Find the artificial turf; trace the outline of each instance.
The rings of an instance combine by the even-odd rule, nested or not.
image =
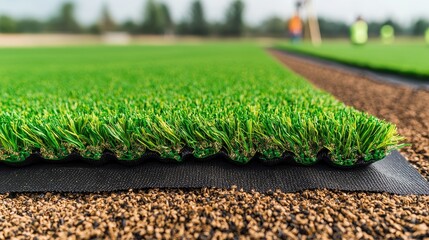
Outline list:
[[[429,46],[423,42],[402,42],[391,44],[386,44],[374,42],[370,42],[365,45],[356,45],[343,41],[327,41],[319,46],[314,46],[308,43],[300,44],[290,44],[284,43],[278,44],[278,48],[312,55],[348,64],[371,69],[412,76],[428,78],[429,74],[428,61],[429,63]]]
[[[399,147],[401,140],[394,125],[346,106],[325,92],[316,89],[306,81],[287,70],[273,59],[262,49],[252,44],[203,44],[201,45],[158,46],[35,48],[0,49],[0,160],[7,162],[22,162],[34,151],[38,151],[47,159],[61,159],[75,151],[95,161],[100,159],[104,150],[112,151],[122,160],[130,162],[149,150],[160,153],[162,157],[175,159],[181,162],[180,150],[185,147],[191,148],[196,157],[205,157],[224,149],[235,162],[245,163],[257,153],[262,153],[261,158],[266,160],[279,157],[286,151],[294,154],[296,163],[307,165],[315,163],[321,150],[329,149],[333,163],[342,166],[353,166],[358,159],[368,162],[384,158],[388,152]]]

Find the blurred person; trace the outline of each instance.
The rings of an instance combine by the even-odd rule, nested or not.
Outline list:
[[[382,27],[380,30],[380,36],[383,43],[388,44],[392,43],[394,41],[395,35],[395,31],[393,26],[387,24],[383,26]]]
[[[293,43],[297,43],[301,40],[303,28],[303,25],[300,17],[298,12],[298,10],[290,20],[289,20],[287,25],[289,34]]]
[[[368,26],[361,16],[360,15],[352,26],[351,25],[350,34],[351,42],[356,45],[365,45],[368,40]]]
[[[427,44],[429,44],[429,28],[427,28],[425,32],[425,39]]]

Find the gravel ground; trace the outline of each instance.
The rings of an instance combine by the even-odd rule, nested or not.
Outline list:
[[[183,190],[154,190],[132,192],[96,194],[20,194],[16,196],[1,196],[0,238],[11,237],[20,234],[25,237],[40,236],[47,235],[52,238],[76,238],[80,239],[99,238],[149,238],[215,238],[219,239],[243,237],[250,237],[254,239],[269,238],[301,239],[307,237],[318,239],[328,238],[343,239],[368,238],[384,236],[388,238],[421,238],[428,235],[429,216],[427,210],[429,197],[413,196],[403,197],[386,194],[348,193],[323,190],[288,193],[274,192],[270,193],[244,192],[236,189],[224,190],[215,189]]]
[[[217,239],[234,238],[333,239],[429,239],[429,196],[400,196],[384,193],[357,193],[323,190],[315,190],[296,193],[270,192],[266,193],[246,192],[233,188],[228,190],[218,189],[157,189],[110,193],[84,194],[59,194],[53,193],[31,194],[10,194],[0,195],[0,239],[19,237],[26,239],[64,238],[77,239],[102,238],[112,239],[155,238],[213,238]],[[347,104],[398,124],[400,133],[407,137],[412,146],[401,151],[425,177],[429,177],[428,165],[429,109],[425,104],[429,103],[429,93],[424,91],[380,84],[362,77],[323,67],[294,58],[272,53],[292,69],[311,80],[315,85],[328,91]]]

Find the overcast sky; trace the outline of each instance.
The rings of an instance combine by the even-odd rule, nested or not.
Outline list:
[[[399,21],[404,24],[408,24],[418,18],[421,17],[429,19],[429,0],[313,0],[314,8],[319,15],[333,19],[342,20],[346,21],[350,23],[355,19],[357,15],[361,15],[370,20],[382,20],[388,18],[392,18]],[[93,23],[100,16],[100,9],[103,3],[107,3],[112,14],[116,21],[121,22],[128,19],[140,20],[146,0],[72,0],[76,5],[76,16],[82,24],[88,24]],[[0,0],[0,14],[6,14],[18,17],[33,17],[45,19],[53,15],[60,5],[65,0]],[[245,19],[247,23],[253,24],[257,24],[269,16],[275,15],[286,18],[293,13],[295,0],[244,0],[246,6],[245,13]],[[202,0],[206,13],[207,18],[212,21],[218,21],[222,20],[227,7],[232,0]],[[177,21],[183,19],[187,14],[191,0],[163,0],[170,8],[173,18]]]

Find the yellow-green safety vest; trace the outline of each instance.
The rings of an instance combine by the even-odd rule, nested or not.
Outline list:
[[[352,43],[357,44],[365,44],[368,40],[368,26],[366,22],[361,20],[356,22],[351,26],[351,39]]]

